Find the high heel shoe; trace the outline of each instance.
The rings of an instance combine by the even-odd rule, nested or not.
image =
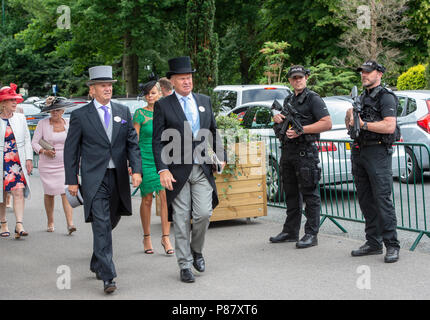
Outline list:
[[[164,244],[162,240],[161,239],[161,244],[163,247],[166,254],[167,255],[172,255],[176,252],[172,249],[168,249],[166,250],[165,244]],[[169,237],[169,234],[165,235],[162,235],[162,239],[164,237]]]
[[[146,254],[153,254],[154,252],[152,248],[148,248],[150,249],[145,249],[144,252]],[[146,234],[146,236],[144,233],[144,238],[150,237],[151,236],[150,234]],[[144,239],[143,242],[144,244]]]
[[[21,239],[19,238],[28,236],[28,233],[27,232],[23,230],[19,232],[18,232],[16,228],[15,229],[15,239]],[[21,224],[22,226],[22,222],[16,222],[16,224]]]
[[[4,231],[6,232],[2,232],[0,233],[0,237],[1,237],[5,238],[10,236],[10,232],[8,231]],[[7,223],[7,221],[2,222],[4,221],[0,222],[1,225],[3,225]]]
[[[67,227],[68,231],[69,236],[70,235],[74,232],[77,231],[76,227],[73,225],[71,225]]]

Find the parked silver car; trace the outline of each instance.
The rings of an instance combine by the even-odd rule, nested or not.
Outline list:
[[[292,92],[287,86],[279,85],[222,85],[216,87],[213,91],[217,93],[217,97],[221,104],[221,115],[225,115],[233,109],[239,106],[259,101],[264,101],[283,100]]]
[[[318,145],[320,151],[319,156],[323,173],[319,184],[326,186],[349,182],[353,180],[351,170],[350,153],[351,145],[342,141],[351,139],[347,133],[344,120],[347,109],[352,107],[351,102],[346,99],[335,97],[323,98],[328,108],[333,124],[331,131],[323,132],[320,136],[321,140]],[[278,199],[282,191],[282,185],[279,185],[279,171],[281,151],[279,142],[274,135],[273,126],[273,113],[270,108],[273,103],[273,99],[272,101],[249,103],[233,109],[230,113],[235,113],[242,122],[243,127],[250,129],[252,133],[260,136],[266,142],[267,170],[267,192],[269,200]],[[403,175],[405,171],[405,148],[402,146],[396,146],[393,156],[393,176]]]
[[[430,90],[415,90],[413,91],[396,91],[394,92],[399,99],[399,106],[397,114],[398,123],[401,130],[401,134],[404,142],[411,143],[420,143],[424,144],[430,148]],[[427,149],[419,146],[413,147],[406,147],[407,170],[401,178],[403,182],[407,182],[411,183],[421,181],[421,168],[424,172],[429,170],[429,154]]]

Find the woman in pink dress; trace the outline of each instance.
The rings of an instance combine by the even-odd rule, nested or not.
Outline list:
[[[39,163],[38,168],[44,191],[44,201],[48,222],[47,232],[54,232],[54,199],[56,195],[61,195],[62,203],[67,222],[67,229],[70,236],[76,229],[73,223],[73,210],[69,203],[65,194],[65,174],[63,160],[63,151],[69,125],[68,119],[64,119],[62,116],[66,107],[72,106],[73,104],[63,102],[54,97],[48,97],[42,112],[49,112],[51,116],[38,122],[32,141],[32,145],[35,152],[39,154]],[[55,148],[52,150],[42,146],[41,138]]]

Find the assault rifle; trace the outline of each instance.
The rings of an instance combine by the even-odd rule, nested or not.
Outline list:
[[[355,139],[359,137],[360,131],[360,120],[359,115],[360,115],[362,111],[362,107],[360,99],[358,95],[358,90],[356,86],[354,86],[351,92],[351,96],[353,101],[352,105],[353,105],[354,126],[348,130],[350,135],[352,139]]]
[[[279,132],[279,136],[281,139],[285,139],[286,131],[290,128],[288,128],[290,124],[292,128],[296,133],[296,134],[300,135],[304,133],[303,128],[299,120],[299,114],[294,108],[288,101],[286,98],[282,106],[276,99],[271,107],[271,108],[281,112],[285,117],[281,130]]]

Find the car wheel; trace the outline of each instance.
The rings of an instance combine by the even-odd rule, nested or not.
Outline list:
[[[267,197],[268,201],[276,202],[280,202],[284,201],[284,196],[282,180],[279,166],[276,160],[272,158],[269,158],[269,166],[267,170],[266,179],[267,189],[266,187],[267,193]]]
[[[406,170],[401,173],[400,179],[402,183],[408,183],[421,182],[421,170],[419,166],[413,151],[409,148],[405,148],[406,154]]]

